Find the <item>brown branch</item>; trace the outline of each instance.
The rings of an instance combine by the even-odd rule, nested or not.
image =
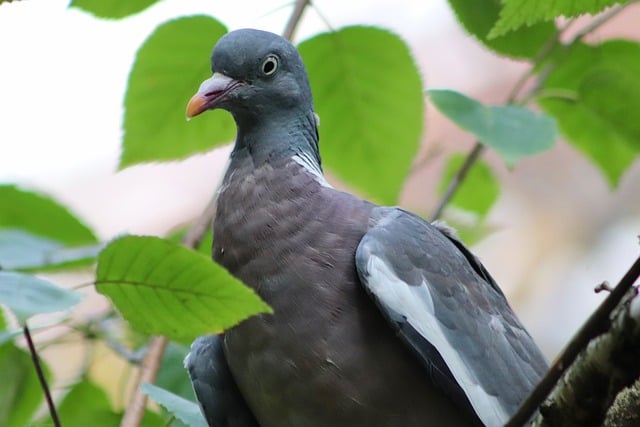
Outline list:
[[[484,149],[484,145],[480,141],[476,141],[475,145],[467,156],[463,164],[451,180],[448,185],[446,190],[432,216],[431,221],[439,219],[442,214],[445,207],[450,201],[474,164]]]
[[[140,386],[145,383],[154,383],[164,352],[168,343],[168,339],[160,336],[153,336],[150,340],[146,354],[141,364],[140,371],[132,397],[127,407],[124,415],[121,421],[121,427],[135,427],[139,426],[143,418],[147,401],[147,396],[140,391]]]
[[[611,315],[611,327],[603,334],[594,339],[570,366],[560,382],[555,387],[550,396],[540,408],[540,412],[533,425],[537,427],[601,425],[611,405],[620,391],[633,384],[640,374],[640,336],[639,319],[635,318],[630,304],[637,296],[637,289],[632,288]],[[640,303],[640,299],[634,303]]]
[[[121,427],[138,427],[142,420],[148,397],[139,389],[141,384],[154,382],[161,363],[164,352],[168,343],[168,338],[156,336],[151,338],[147,351],[142,362],[134,393],[121,421]],[[182,242],[185,246],[194,249],[198,246],[203,237],[209,229],[216,212],[217,194],[212,197],[205,209],[187,233]],[[290,18],[283,33],[283,37],[291,40],[306,7],[310,4],[310,0],[297,0]]]
[[[291,41],[295,33],[296,28],[302,17],[304,11],[306,7],[310,4],[310,0],[297,0],[294,5],[294,9],[289,19],[283,32],[283,37]]]
[[[22,330],[25,337],[39,381],[43,390],[53,424],[56,427],[60,427],[61,425],[54,402],[51,395],[47,380],[41,365],[39,357],[34,345],[31,334],[26,322],[25,323]]]
[[[573,363],[580,352],[584,350],[592,339],[601,334],[608,329],[610,322],[610,315],[636,281],[640,275],[640,256],[609,295],[592,315],[568,344],[543,378],[507,424],[506,427],[517,427],[525,425],[547,397],[565,371]]]

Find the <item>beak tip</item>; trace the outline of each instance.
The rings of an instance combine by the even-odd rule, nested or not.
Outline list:
[[[207,98],[200,94],[195,94],[188,102],[185,115],[186,115],[187,122],[194,117],[204,112],[207,108]]]

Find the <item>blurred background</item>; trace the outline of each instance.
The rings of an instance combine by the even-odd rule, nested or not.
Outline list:
[[[0,13],[0,181],[43,191],[70,207],[105,240],[125,232],[140,234],[160,234],[197,216],[208,202],[222,175],[230,146],[177,163],[144,165],[118,171],[125,87],[137,48],[159,23],[178,15],[212,14],[231,29],[253,27],[281,33],[293,6],[282,0],[236,0],[232,2],[196,0],[165,0],[141,14],[119,21],[100,20],[68,6],[69,0],[29,1],[2,4]],[[575,149],[560,141],[551,151],[519,162],[514,169],[507,169],[498,156],[488,152],[484,156],[501,182],[501,194],[486,220],[490,233],[472,248],[506,292],[515,310],[551,359],[604,297],[592,290],[605,279],[615,284],[638,255],[640,224],[640,162],[636,161],[615,189],[609,187],[598,170]],[[353,24],[370,24],[388,28],[405,38],[423,74],[425,88],[450,88],[487,103],[500,104],[528,65],[496,56],[462,30],[445,0],[359,1],[316,0],[315,7],[307,9],[296,34],[296,42],[327,29]],[[437,204],[437,182],[447,153],[467,153],[475,141],[427,104],[423,146],[399,201],[402,206],[428,216]],[[640,39],[640,4],[634,4],[590,36],[589,41],[620,37]],[[98,295],[81,307],[88,312],[106,303]],[[54,366],[64,364],[60,360],[62,352],[44,354]],[[90,275],[65,278],[71,285],[91,281]]]

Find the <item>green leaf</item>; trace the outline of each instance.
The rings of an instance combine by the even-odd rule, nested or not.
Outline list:
[[[119,425],[123,414],[114,411],[106,391],[94,383],[88,380],[82,380],[71,388],[58,406],[58,413],[61,423],[65,427],[111,427]],[[164,425],[161,417],[157,414],[146,410],[141,427],[156,427]],[[53,425],[50,417],[46,417],[45,419],[38,423],[38,427],[49,427]]]
[[[420,75],[407,46],[398,36],[382,29],[367,27],[348,27],[335,32],[321,34],[300,44],[299,49],[307,68],[314,96],[316,110],[321,118],[320,133],[320,149],[327,168],[341,179],[378,201],[389,204],[396,201],[419,145],[422,130],[424,105]]]
[[[543,21],[549,21],[561,16],[568,18],[584,14],[595,14],[612,5],[626,2],[622,0],[556,0],[552,1],[546,0],[501,0],[504,6],[500,13],[500,17],[489,34],[489,38],[498,37],[523,26],[530,26]]]
[[[481,217],[485,216],[498,197],[500,192],[500,188],[498,182],[488,166],[484,162],[476,161],[468,172],[466,178],[460,185],[451,200],[450,204],[463,210],[473,212],[477,214]],[[439,184],[439,193],[443,194],[452,179],[465,161],[465,156],[459,155],[453,155],[448,159]]]
[[[22,325],[28,318],[36,314],[63,311],[69,309],[80,301],[83,296],[79,293],[61,288],[47,281],[28,274],[13,272],[0,271],[0,303],[6,305],[16,316]]]
[[[555,121],[549,117],[519,106],[486,106],[459,93],[449,90],[429,90],[428,92],[434,105],[446,116],[464,129],[472,133],[484,144],[494,149],[504,159],[507,164],[512,164],[521,158],[541,153],[551,148],[557,139],[557,131]]]
[[[207,423],[201,413],[198,405],[193,402],[176,395],[169,391],[155,386],[151,384],[146,383],[141,386],[141,390],[152,399],[164,407],[186,424],[192,427],[207,427]]]
[[[146,9],[157,2],[159,0],[137,0],[133,1],[129,0],[72,0],[70,6],[90,13],[100,18],[120,19],[140,12]]]
[[[111,427],[119,425],[121,416],[113,410],[106,391],[94,383],[88,380],[83,380],[73,386],[64,398],[58,408],[60,420],[64,427]]]
[[[0,390],[0,426],[7,427],[23,427],[29,425],[29,421],[43,400],[44,395],[33,365],[30,354],[20,349],[10,342],[0,346]],[[46,378],[51,379],[50,371],[41,359]]]
[[[197,246],[196,250],[211,259],[212,254],[213,236],[213,229],[210,225],[207,231],[202,238]],[[170,232],[166,238],[171,241],[177,243],[181,243],[186,235],[190,231],[190,226],[186,227],[180,227]]]
[[[638,155],[640,151],[640,124],[631,117],[640,117],[640,82],[637,78],[640,73],[640,44],[629,41],[609,41],[597,46],[581,44],[575,46],[563,56],[555,59],[556,64],[544,83],[538,102],[543,109],[557,119],[559,127],[567,140],[587,156],[602,170],[610,185],[615,186],[624,172]]]
[[[476,0],[472,1],[464,0],[448,0],[457,18],[468,32],[474,36],[484,45],[498,53],[517,58],[533,58],[557,31],[556,27],[553,22],[538,23],[528,27],[520,28],[501,37],[488,38],[488,34],[498,20],[501,7],[501,0]]]
[[[55,240],[40,237],[22,230],[6,229],[0,229],[0,265],[5,269],[20,270],[29,270],[51,268],[71,265],[76,266],[87,265],[95,260],[103,245],[99,244],[70,248]]]
[[[201,82],[211,75],[209,59],[212,47],[227,30],[223,25],[210,17],[196,16],[176,19],[159,26],[138,51],[129,78],[125,101],[123,149],[120,168],[143,162],[176,160],[209,150],[231,140],[235,134],[235,126],[229,114],[221,110],[210,112],[206,120],[197,120],[187,123],[185,116],[185,110],[189,99],[197,90]]]
[[[216,332],[234,325],[252,315],[260,313],[270,313],[271,309],[250,289],[232,276],[222,267],[201,254],[165,239],[154,237],[126,236],[113,241],[102,251],[98,258],[96,286],[98,291],[109,297],[132,327],[149,334],[162,335],[178,340],[193,339],[200,335]]]
[[[37,235],[55,240],[66,245],[82,245],[96,243],[97,239],[90,229],[64,207],[48,197],[34,192],[22,190],[12,185],[0,185],[0,229],[10,228],[15,229],[22,229]]]

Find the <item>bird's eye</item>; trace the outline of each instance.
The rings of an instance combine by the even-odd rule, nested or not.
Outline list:
[[[278,59],[275,55],[270,55],[263,61],[262,66],[262,70],[263,74],[268,76],[273,74],[277,71],[278,67]]]

